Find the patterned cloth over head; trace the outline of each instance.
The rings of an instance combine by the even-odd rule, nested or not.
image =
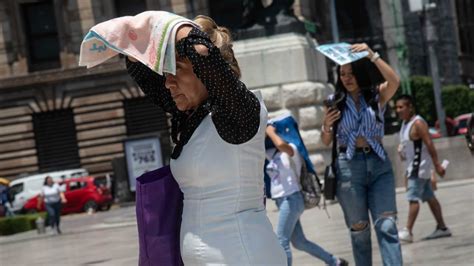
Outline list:
[[[186,18],[164,11],[147,11],[134,16],[128,16],[120,17],[103,22],[92,27],[81,44],[79,66],[93,67],[119,54],[123,54],[134,58],[147,66],[154,71],[161,75],[165,72],[173,74],[176,74],[175,43],[175,38],[177,30],[182,24],[188,24],[196,26],[194,22]]]

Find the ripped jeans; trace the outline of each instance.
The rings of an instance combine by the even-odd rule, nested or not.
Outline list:
[[[402,257],[396,222],[396,207],[394,175],[392,169],[391,163],[387,156],[385,161],[381,160],[374,152],[366,153],[356,151],[352,160],[348,160],[345,153],[340,153],[337,160],[337,169],[336,173],[337,183],[337,198],[342,208],[344,215],[346,224],[350,231],[354,259],[357,265],[364,266],[372,265],[372,257],[371,234],[369,216],[369,211],[372,218],[380,249],[382,260],[384,265],[403,265]]]

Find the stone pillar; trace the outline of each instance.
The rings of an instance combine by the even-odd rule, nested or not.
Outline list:
[[[76,21],[69,21],[75,26],[71,26],[71,30],[74,32],[81,32],[83,37],[88,32],[90,28],[96,24],[95,12],[94,11],[95,8],[99,9],[100,5],[98,1],[86,0],[77,0],[77,8],[78,16]]]
[[[382,25],[384,29],[384,39],[386,44],[387,50],[388,61],[392,67],[396,69],[399,74],[404,66],[400,65],[404,62],[400,62],[399,57],[397,54],[397,49],[400,45],[404,45],[405,41],[405,34],[404,29],[402,26],[403,22],[403,18],[401,10],[401,6],[399,1],[393,1],[389,2],[385,1],[380,1],[380,7],[382,19]]]
[[[320,138],[320,130],[323,114],[322,101],[333,92],[333,87],[327,83],[327,70],[324,56],[316,51],[305,36],[291,33],[234,42],[234,50],[242,71],[242,80],[249,89],[261,91],[266,105],[269,111],[269,118],[273,117],[285,110],[289,110],[298,121],[302,137],[311,155],[311,159],[319,171],[323,171],[322,164],[324,160],[321,153],[327,154],[329,149],[322,144]]]

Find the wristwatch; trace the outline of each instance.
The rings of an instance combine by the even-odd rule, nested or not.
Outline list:
[[[380,54],[377,52],[375,52],[371,58],[372,59],[370,59],[372,63],[376,63],[374,62],[380,58]]]

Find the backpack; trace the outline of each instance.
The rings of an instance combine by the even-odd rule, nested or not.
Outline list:
[[[321,200],[322,191],[322,187],[320,181],[318,177],[315,173],[308,171],[306,164],[306,161],[303,160],[303,164],[302,166],[300,178],[301,192],[303,196],[304,200],[305,209],[309,209],[318,206]]]

